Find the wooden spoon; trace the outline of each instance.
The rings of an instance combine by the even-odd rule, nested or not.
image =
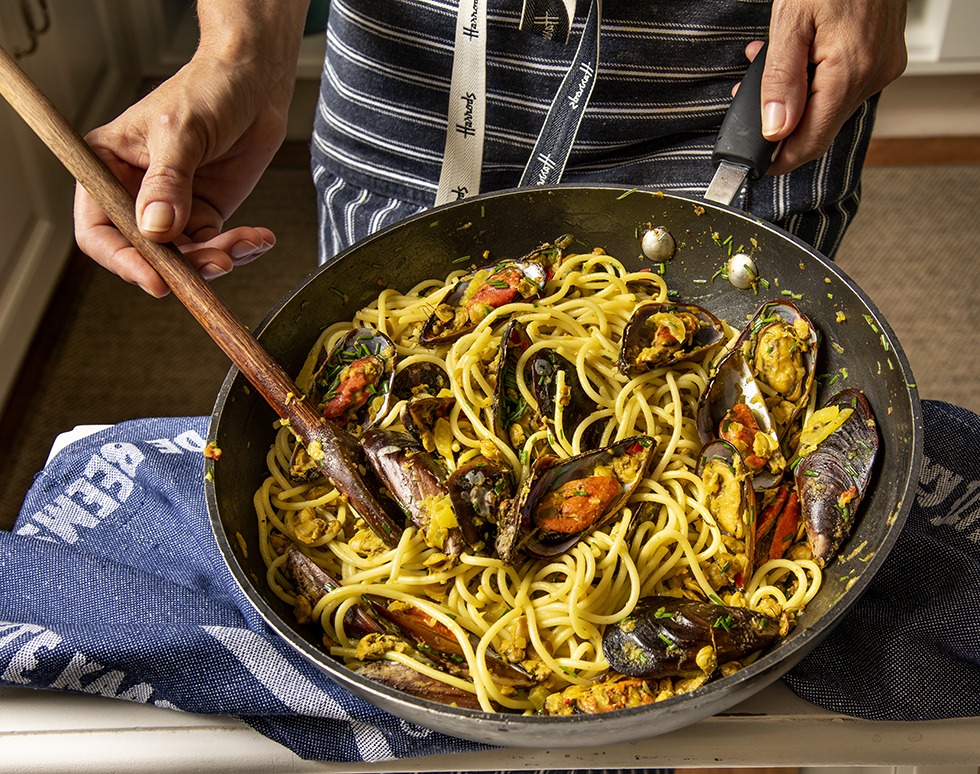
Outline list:
[[[150,241],[139,231],[135,218],[135,201],[128,191],[52,103],[0,46],[0,93],[102,208],[120,231],[165,281],[175,295],[279,415],[286,420],[331,481],[347,496],[356,510],[390,546],[396,545],[401,532],[394,515],[383,507],[357,472],[349,438],[302,399],[303,394],[279,365],[264,349],[172,243],[165,245]]]

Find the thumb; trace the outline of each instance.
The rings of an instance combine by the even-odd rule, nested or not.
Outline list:
[[[771,35],[768,46],[766,63],[761,85],[762,121],[763,134],[768,140],[775,141],[782,140],[792,133],[802,118],[806,107],[810,42],[800,25],[783,25],[770,28]]]
[[[147,238],[157,242],[173,242],[184,230],[190,217],[193,195],[192,190],[194,175],[202,157],[191,144],[181,143],[172,135],[148,148],[150,160],[142,179],[136,199],[136,219],[140,229]]]

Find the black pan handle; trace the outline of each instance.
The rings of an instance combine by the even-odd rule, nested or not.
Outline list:
[[[766,60],[767,44],[764,45],[750,65],[726,113],[712,156],[712,163],[716,167],[723,161],[747,167],[750,179],[757,179],[765,174],[777,154],[780,143],[766,140],[762,133],[761,82]]]

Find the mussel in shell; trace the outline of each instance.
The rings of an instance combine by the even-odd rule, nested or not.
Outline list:
[[[477,553],[483,553],[492,549],[494,545],[501,512],[508,505],[514,494],[514,485],[511,471],[499,463],[480,457],[464,463],[451,473],[446,482],[446,487],[465,541]]]
[[[582,383],[576,365],[552,348],[542,348],[528,358],[527,373],[539,420],[555,434],[560,442],[572,444],[576,431],[582,427],[578,448],[583,452],[596,448],[601,438],[602,426],[596,423],[588,423],[589,418],[597,412],[597,404],[589,395]]]
[[[775,425],[767,407],[765,397],[754,377],[741,350],[736,349],[723,359],[709,382],[699,402],[696,414],[696,426],[703,445],[715,440],[723,440],[733,445],[740,453],[757,489],[765,489],[779,481],[786,467]]]
[[[532,300],[541,294],[550,275],[550,267],[557,256],[557,247],[543,246],[521,260],[506,260],[480,268],[463,276],[449,290],[423,325],[419,335],[420,346],[428,347],[449,342],[472,330],[497,308],[511,303]]]
[[[716,440],[706,445],[702,450],[697,469],[707,493],[707,506],[721,532],[723,548],[711,561],[705,569],[709,580],[716,590],[730,584],[742,590],[751,577],[754,567],[756,528],[756,505],[754,489],[745,469],[742,458],[736,448],[724,441]]]
[[[531,345],[524,324],[518,320],[512,320],[504,327],[498,349],[492,404],[493,433],[519,452],[529,436],[541,429],[543,425],[534,407],[525,398],[518,386],[518,365],[521,357]]]
[[[737,344],[754,376],[767,393],[766,404],[773,421],[777,437],[782,441],[794,420],[808,403],[815,379],[818,342],[817,332],[809,318],[791,301],[775,300],[762,305],[740,335]]]
[[[662,367],[693,358],[722,341],[724,337],[724,327],[720,320],[708,311],[696,305],[658,302],[650,302],[637,306],[624,329],[618,365],[620,371],[631,378],[655,368]]]
[[[395,346],[385,334],[370,328],[356,328],[348,333],[337,345],[316,364],[309,399],[314,401],[323,416],[356,435],[370,428],[388,408],[396,361]]]
[[[870,481],[879,445],[879,436],[875,420],[865,396],[859,390],[845,389],[830,398],[822,408],[814,413],[803,430],[798,454],[802,458],[795,470],[795,478],[800,500],[801,517],[806,525],[809,546],[817,565],[824,566],[833,557],[852,529],[858,508]]]
[[[634,436],[604,449],[592,451],[561,461],[550,455],[541,456],[532,465],[531,470],[518,495],[499,526],[496,543],[497,553],[505,562],[512,562],[520,553],[539,558],[557,556],[568,550],[587,535],[607,522],[625,505],[646,473],[656,451],[657,440],[646,436]]]
[[[641,598],[630,615],[621,621],[606,628],[602,642],[603,654],[613,670],[630,677],[653,679],[694,673],[713,674],[720,665],[742,659],[770,645],[777,638],[779,627],[776,620],[748,609],[662,596]]]
[[[416,697],[446,705],[473,710],[481,710],[481,704],[474,694],[423,674],[406,665],[391,661],[374,661],[361,664],[354,671],[358,675]]]
[[[325,595],[341,586],[340,582],[332,577],[309,557],[294,548],[288,554],[282,566],[283,575],[294,588],[295,594],[294,613],[299,623],[303,624],[311,622],[311,612]],[[375,620],[355,604],[346,613],[344,623],[348,632],[361,636],[372,633],[379,633],[384,630]]]
[[[366,457],[393,498],[408,514],[427,544],[447,555],[457,555],[463,550],[463,540],[445,483],[448,472],[440,461],[424,449],[412,435],[404,432],[375,428],[364,433],[361,441]]]

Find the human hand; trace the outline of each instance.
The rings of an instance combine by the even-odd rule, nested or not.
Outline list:
[[[766,65],[762,81],[763,134],[772,141],[785,141],[768,174],[782,174],[825,154],[845,122],[863,102],[880,91],[903,72],[908,62],[904,38],[907,0],[775,0],[772,11]],[[752,60],[763,44],[754,41],[745,51]],[[815,67],[808,98],[808,65],[811,61]]]
[[[86,140],[135,197],[135,216],[142,232],[153,242],[174,242],[205,279],[211,279],[260,256],[276,242],[270,229],[242,226],[222,233],[223,223],[251,191],[285,136],[286,116],[294,79],[288,66],[284,76],[273,80],[266,65],[245,66],[202,48],[183,69],[113,121],[89,134]],[[170,292],[163,281],[121,234],[85,190],[77,186],[74,211],[76,240],[81,249],[109,270],[158,298]]]

